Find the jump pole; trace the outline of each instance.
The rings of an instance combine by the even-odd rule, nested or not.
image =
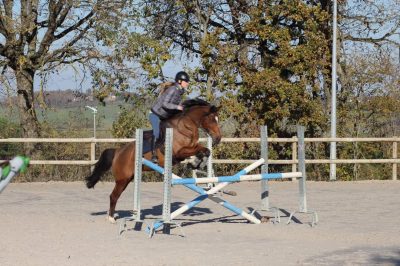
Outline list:
[[[302,172],[291,172],[289,173],[270,173],[249,175],[231,176],[224,176],[204,178],[188,178],[176,180],[172,180],[172,185],[194,184],[217,183],[222,183],[226,182],[230,183],[235,182],[252,181],[256,181],[274,179],[298,178],[302,177]]]

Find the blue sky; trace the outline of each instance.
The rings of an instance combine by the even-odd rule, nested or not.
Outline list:
[[[84,77],[82,73],[78,70],[71,67],[65,67],[57,73],[51,74],[47,77],[47,81],[46,90],[62,90],[69,89],[86,91],[86,90],[91,88],[91,81],[90,76]],[[176,56],[177,59],[172,60],[168,62],[163,68],[164,75],[172,80],[177,71],[184,69],[183,64],[178,60],[180,56]],[[397,0],[378,0],[376,1],[372,1],[372,3],[377,4],[389,5],[397,2]],[[185,66],[188,66],[189,68],[194,67],[199,64],[195,62],[185,62]],[[400,61],[399,49],[395,48],[393,51],[394,58],[399,58]],[[40,86],[40,78],[35,79],[35,89],[37,90]],[[356,0],[352,0],[348,2],[350,7],[355,6]],[[355,43],[351,43],[349,47],[348,44],[346,47],[350,52]],[[382,27],[382,30],[375,33],[378,35],[382,32],[385,27]],[[393,37],[398,41],[399,35]],[[398,9],[399,7],[393,6],[392,9]],[[364,6],[369,5],[368,1]],[[357,11],[363,13],[365,10],[363,11]],[[358,12],[354,10],[352,10],[356,13]],[[390,23],[387,24],[391,25]]]
[[[89,76],[84,77],[83,73],[80,72],[79,69],[75,69],[71,66],[66,66],[57,73],[51,74],[47,77],[47,81],[46,90],[64,90],[68,89],[85,91],[91,88],[91,77]],[[175,59],[169,61],[164,65],[163,70],[164,75],[168,78],[172,80],[177,72],[184,69],[184,66],[179,60]],[[38,76],[35,80],[35,90],[39,90],[41,80]],[[190,64],[191,66],[191,62],[186,62]]]

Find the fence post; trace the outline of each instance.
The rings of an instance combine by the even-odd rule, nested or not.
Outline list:
[[[293,160],[292,167],[292,172],[296,172],[297,170],[297,162],[296,164],[297,158],[297,141],[298,141],[297,137],[293,136],[292,139],[293,137],[292,148],[292,162]]]
[[[96,143],[96,141],[93,137],[93,139],[90,146],[90,159],[92,164],[94,163],[95,159]],[[91,166],[91,170],[93,173],[94,167],[94,165]]]
[[[392,179],[395,180],[397,180],[397,163],[393,163]],[[397,141],[394,141],[393,144],[393,149],[392,156],[393,154],[393,159],[397,159]]]
[[[292,146],[292,162],[293,160],[292,167],[292,172],[297,172],[297,162],[298,156],[297,154],[298,140],[297,136],[293,136],[292,139],[293,139]],[[298,178],[290,178],[289,180],[294,182],[299,180],[296,179]]]

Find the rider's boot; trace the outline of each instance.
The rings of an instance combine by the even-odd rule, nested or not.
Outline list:
[[[153,135],[151,142],[151,146],[152,156],[151,161],[156,164],[158,164],[158,160],[155,147],[156,141],[157,140]]]

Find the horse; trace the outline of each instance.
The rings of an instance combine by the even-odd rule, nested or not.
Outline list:
[[[218,113],[219,107],[212,105],[205,101],[198,99],[194,99],[183,102],[184,110],[161,123],[161,131],[159,140],[154,148],[158,158],[158,165],[164,165],[163,142],[166,127],[173,128],[173,144],[172,148],[173,154],[172,164],[174,165],[192,156],[196,158],[192,163],[192,168],[198,168],[204,165],[207,158],[210,154],[210,150],[199,144],[199,128],[205,130],[211,137],[213,141],[213,146],[218,144],[221,139],[221,131],[218,122]],[[85,177],[87,189],[94,188],[95,184],[100,180],[101,176],[111,168],[115,181],[115,185],[110,197],[110,202],[108,214],[108,220],[112,223],[116,222],[114,217],[115,209],[118,199],[129,183],[134,178],[135,156],[135,141],[118,148],[105,149],[101,154],[90,176]],[[143,147],[143,157],[150,160],[152,154],[151,149]],[[144,140],[149,142],[152,135],[152,130],[144,132]],[[147,167],[143,167],[143,171],[153,171]]]

